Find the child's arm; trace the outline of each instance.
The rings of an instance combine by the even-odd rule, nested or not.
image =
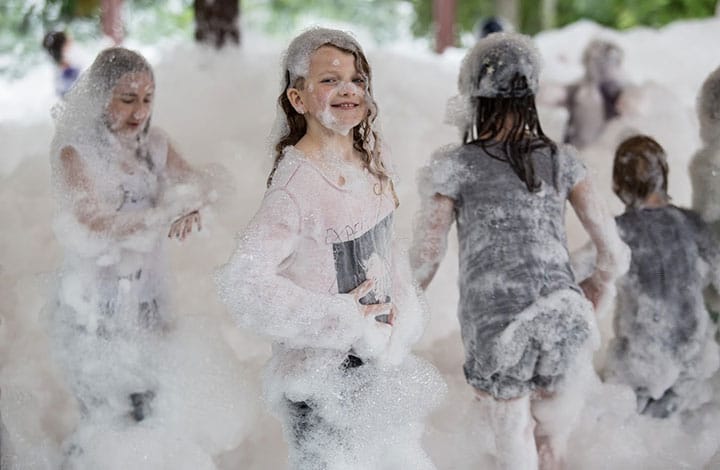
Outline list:
[[[238,324],[259,334],[293,347],[305,347],[326,348],[347,351],[354,346],[365,350],[382,347],[387,341],[392,327],[375,320],[375,316],[386,312],[387,308],[382,305],[366,306],[361,312],[358,300],[373,286],[363,284],[356,291],[346,294],[321,293],[305,289],[281,274],[282,267],[291,260],[300,236],[301,218],[297,203],[285,189],[276,189],[267,193],[258,212],[239,237],[238,246],[228,263],[219,269],[215,277],[221,297]]]
[[[416,217],[415,228],[415,237],[410,253],[410,262],[413,274],[421,289],[425,290],[432,280],[447,249],[447,236],[455,217],[454,210],[454,201],[448,197],[436,194],[423,200],[421,209]]]
[[[614,281],[628,270],[630,261],[630,250],[619,237],[614,219],[609,214],[602,200],[597,193],[589,177],[585,177],[576,184],[570,192],[569,199],[579,219],[588,233],[597,251],[594,272],[580,284],[585,294],[597,309],[611,294]]]
[[[115,208],[102,204],[97,197],[93,182],[87,175],[82,161],[75,148],[71,146],[63,147],[60,155],[63,183],[68,190],[68,194],[63,195],[72,202],[72,214],[76,222],[80,224],[91,233],[121,241],[136,234],[147,230],[152,226],[165,221],[169,223],[169,217],[161,211],[153,208],[129,211],[119,211]]]
[[[447,236],[450,228],[455,218],[455,200],[458,190],[458,164],[454,161],[453,156],[459,149],[455,145],[438,149],[432,156],[428,165],[420,169],[418,173],[418,182],[421,201],[421,208],[416,217],[414,227],[414,238],[410,253],[410,263],[414,278],[418,283],[421,289],[425,290],[433,278],[445,254],[447,247]]]

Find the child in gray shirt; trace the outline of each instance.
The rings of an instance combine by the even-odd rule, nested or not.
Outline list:
[[[569,432],[579,410],[570,411],[564,390],[565,377],[580,369],[590,370],[589,345],[594,329],[592,306],[583,293],[596,305],[606,298],[615,276],[624,270],[626,249],[616,234],[615,225],[596,194],[583,166],[570,147],[559,147],[542,133],[534,103],[538,82],[539,56],[529,37],[498,32],[481,40],[466,56],[460,74],[457,122],[463,135],[463,145],[440,150],[419,174],[423,206],[419,215],[411,258],[416,278],[424,289],[433,277],[445,252],[448,229],[456,220],[459,245],[459,277],[460,303],[458,310],[465,353],[464,375],[486,410],[492,410],[488,418],[494,428],[499,468],[528,469],[559,464]],[[565,203],[569,200],[598,248],[597,270],[578,286],[570,268],[564,225]]]
[[[634,136],[621,143],[616,152],[613,173],[614,191],[626,205],[625,213],[616,218],[620,236],[631,247],[632,257],[629,271],[618,283],[618,300],[614,323],[615,338],[610,343],[606,375],[608,380],[630,385],[636,393],[638,412],[664,419],[677,411],[702,405],[703,382],[718,368],[718,349],[712,338],[714,329],[703,300],[703,289],[710,284],[719,285],[720,248],[709,227],[696,212],[672,206],[667,195],[667,164],[663,148],[649,136]]]

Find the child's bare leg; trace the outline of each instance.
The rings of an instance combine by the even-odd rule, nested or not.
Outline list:
[[[495,441],[498,468],[502,470],[536,470],[538,466],[538,458],[533,431],[536,424],[530,411],[530,396],[509,400],[499,400],[487,393],[476,389],[476,398],[482,407],[485,415],[493,430]]]
[[[585,403],[585,399],[589,387],[597,378],[592,367],[591,358],[592,353],[589,349],[580,353],[576,361],[574,367],[569,370],[561,387],[554,393],[539,391],[533,396],[531,403],[531,412],[537,423],[535,430],[535,439],[537,446],[540,470],[563,470],[565,466],[565,460],[567,445],[570,435],[579,419]]]
[[[535,442],[537,447],[539,470],[562,470],[565,468],[563,459],[564,443],[562,440],[567,438],[551,431],[554,427],[545,425],[550,421],[544,413],[552,413],[552,409],[556,403],[557,398],[552,394],[539,394],[532,400],[531,409],[537,424],[534,431]],[[562,419],[558,416],[553,416],[552,421]]]

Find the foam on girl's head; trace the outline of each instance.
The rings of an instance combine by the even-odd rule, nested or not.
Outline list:
[[[364,54],[360,45],[350,34],[343,31],[324,28],[312,28],[298,35],[290,44],[284,56],[284,70],[288,72],[291,87],[298,78],[306,77],[309,71],[310,59],[313,52],[325,45],[331,45],[344,50],[349,51],[356,55],[364,57]]]
[[[697,101],[697,111],[700,124],[700,134],[702,139],[706,144],[716,140],[720,137],[720,66],[707,77],[702,86]]]
[[[143,72],[148,73],[154,81],[152,69],[150,65],[143,56],[133,51],[120,47],[113,47],[100,52],[91,66],[88,72],[88,80],[94,84],[95,89],[102,93],[108,93],[125,74]]]
[[[658,193],[667,196],[667,182],[668,166],[665,151],[655,140],[648,136],[636,135],[625,140],[620,144],[616,151],[613,169],[613,190],[626,205],[635,207],[644,202],[647,197],[654,193]]]
[[[460,72],[458,83],[459,94],[469,97],[486,97],[497,98],[522,97],[536,94],[538,87],[538,82],[541,65],[540,54],[531,39],[527,36],[515,33],[495,33],[481,40],[468,52],[463,61]],[[521,86],[516,86],[516,77],[524,77],[525,84]]]
[[[56,130],[51,152],[56,156],[63,146],[81,143],[91,143],[96,144],[107,130],[105,115],[115,86],[124,75],[131,73],[148,73],[154,82],[153,69],[143,56],[133,51],[120,47],[113,47],[100,52],[90,67],[79,79],[61,102],[52,109],[52,114],[56,122]]]

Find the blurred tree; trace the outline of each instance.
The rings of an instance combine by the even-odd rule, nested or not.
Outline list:
[[[195,24],[196,24],[195,35],[195,39],[199,42],[212,45],[218,49],[222,48],[228,40],[237,46],[240,42],[240,33],[238,21],[239,14],[240,0],[194,0]]]

